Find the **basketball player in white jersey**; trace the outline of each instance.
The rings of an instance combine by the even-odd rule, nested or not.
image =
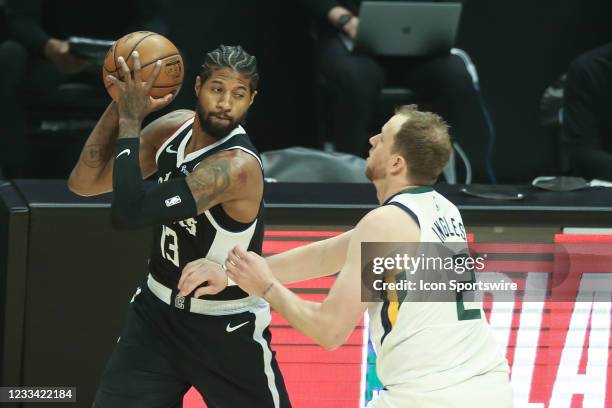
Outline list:
[[[504,408],[513,406],[507,362],[492,337],[480,304],[461,304],[461,311],[455,302],[404,302],[396,305],[388,302],[361,302],[361,242],[465,242],[466,237],[460,213],[456,207],[431,187],[447,163],[451,150],[447,126],[438,115],[419,111],[413,106],[404,106],[383,127],[381,133],[370,139],[371,148],[367,163],[366,174],[375,185],[380,206],[366,215],[353,230],[336,237],[264,259],[237,246],[231,251],[225,266],[229,277],[248,293],[261,296],[296,328],[327,349],[333,349],[343,344],[367,308],[370,316],[372,340],[377,351],[377,373],[385,388],[368,406],[372,408],[452,407],[463,408]],[[340,272],[326,299],[321,303],[303,300],[281,284]],[[443,233],[435,226],[442,222],[454,226]]]

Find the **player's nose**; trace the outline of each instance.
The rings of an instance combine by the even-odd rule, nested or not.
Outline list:
[[[230,93],[223,93],[217,102],[217,107],[224,110],[230,110],[231,108],[231,98],[229,94]]]
[[[376,143],[377,139],[378,141],[379,134],[378,134],[376,135],[375,135],[369,138],[369,144],[374,147]]]

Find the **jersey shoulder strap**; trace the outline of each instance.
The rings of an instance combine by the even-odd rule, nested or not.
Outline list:
[[[155,159],[158,165],[160,156],[169,145],[175,141],[179,142],[190,132],[191,132],[194,120],[194,116],[184,123],[161,145],[156,154]],[[179,146],[174,146],[172,151],[167,152],[170,154],[175,154]]]

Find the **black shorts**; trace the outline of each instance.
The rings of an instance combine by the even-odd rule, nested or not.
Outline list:
[[[192,385],[200,392],[209,408],[274,407],[291,407],[282,376],[270,345],[271,335],[269,328],[271,318],[268,305],[261,304],[241,313],[218,316],[193,313],[170,306],[158,299],[145,284],[130,304],[126,323],[104,372],[96,396],[96,408],[168,408],[181,407],[184,394]]]

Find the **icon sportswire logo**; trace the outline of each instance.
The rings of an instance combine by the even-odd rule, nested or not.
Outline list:
[[[249,323],[248,321],[243,323],[242,323],[238,325],[231,327],[231,323],[228,323],[227,328],[226,326],[226,331],[228,332],[232,332]]]
[[[125,149],[121,151],[116,157],[117,160],[121,155],[123,155],[125,153],[129,156],[131,152],[131,150],[129,149]]]

